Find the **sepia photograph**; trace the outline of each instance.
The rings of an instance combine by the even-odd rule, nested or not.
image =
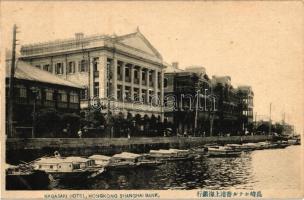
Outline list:
[[[1,199],[104,199],[243,199],[279,198],[304,199],[303,149],[304,115],[304,18],[303,1],[49,1],[1,1],[1,91]]]

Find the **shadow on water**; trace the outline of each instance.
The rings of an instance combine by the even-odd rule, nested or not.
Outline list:
[[[227,189],[231,188],[246,189],[251,189],[252,172],[251,157],[250,153],[243,153],[240,157],[232,158],[211,158],[203,156],[197,159],[191,161],[167,162],[155,168],[142,168],[118,170],[110,170],[96,178],[80,184],[66,184],[58,183],[51,187],[59,189],[138,189],[136,190],[145,189],[197,189],[201,188],[208,189]]]
[[[109,170],[99,176],[93,179],[69,182],[56,181],[52,181],[47,189],[87,189],[116,190],[125,189],[125,190],[132,189],[139,190],[148,189],[152,190],[163,189],[198,189],[219,190],[242,189],[247,190],[276,188],[277,189],[299,189],[301,186],[301,159],[301,146],[291,146],[284,149],[276,149],[258,150],[248,153],[242,153],[240,157],[228,158],[213,158],[202,156],[194,160],[188,161],[166,162],[161,165],[154,168],[137,168],[118,170]]]

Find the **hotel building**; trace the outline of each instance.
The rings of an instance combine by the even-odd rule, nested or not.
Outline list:
[[[81,85],[85,87],[81,95],[81,108],[86,111],[94,106],[101,105],[102,111],[106,112],[108,110],[115,114],[122,113],[126,114],[129,113],[134,116],[138,114],[142,117],[145,115],[159,117],[163,118],[162,101],[163,103],[163,80],[164,68],[162,56],[150,43],[138,29],[133,33],[120,36],[98,35],[85,37],[83,33],[76,33],[74,38],[35,44],[22,45],[21,50],[21,55],[20,59],[29,63],[35,67],[53,74],[61,78]]]

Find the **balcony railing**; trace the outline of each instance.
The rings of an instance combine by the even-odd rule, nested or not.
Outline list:
[[[116,101],[112,100],[109,102],[106,100],[108,99],[101,99],[100,101],[100,105],[104,108],[102,109],[107,109],[108,105],[110,105],[110,109],[111,111],[127,109],[127,110],[131,110],[145,112],[149,111],[156,112],[161,112],[161,106],[158,106],[147,104],[136,102],[125,102],[114,100]],[[88,107],[90,105],[89,100],[82,100],[81,103],[81,107],[84,108]],[[92,103],[93,105],[93,102]]]

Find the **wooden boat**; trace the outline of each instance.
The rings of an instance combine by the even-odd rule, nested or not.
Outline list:
[[[50,181],[48,175],[48,174],[43,171],[39,170],[35,170],[29,165],[21,164],[17,166],[7,164],[5,167],[6,169],[6,189],[9,190],[25,190],[23,189],[38,190],[47,189],[48,186]]]
[[[190,150],[186,150],[172,149],[166,150],[160,149],[162,150],[150,150],[149,154],[149,158],[151,159],[163,161],[171,161],[182,160],[186,160],[193,159],[194,158],[193,154],[191,154]]]
[[[300,139],[288,139],[287,141],[289,145],[300,145]]]
[[[123,152],[119,154],[115,154],[110,160],[108,165],[106,165],[110,168],[123,168],[142,167],[152,167],[161,164],[161,162],[147,159],[147,156],[142,154],[136,154],[128,152]]]
[[[106,166],[110,163],[111,157],[109,156],[94,154],[96,155],[93,155],[87,158],[94,160],[97,165]]]
[[[252,151],[258,149],[258,145],[255,143],[246,143],[242,144],[242,150],[245,151]]]
[[[234,157],[239,156],[241,155],[241,151],[234,150],[233,148],[225,146],[217,146],[219,147],[214,148],[216,147],[209,147],[208,150],[208,156],[211,157]]]
[[[291,144],[287,144],[289,143],[285,141],[276,141],[278,142],[273,142],[269,144],[270,148],[275,149],[281,148],[285,148]]]
[[[86,158],[73,156],[67,157],[62,157],[59,155],[54,155],[56,156],[47,157],[43,157],[38,159],[33,162],[34,169],[44,171],[49,174],[55,179],[68,180],[81,180],[85,178],[91,178],[95,177],[104,172],[104,167],[99,165],[96,165],[94,160]]]
[[[208,150],[204,147],[198,147],[196,148],[192,148],[191,151],[198,154],[205,154],[207,151]]]
[[[243,146],[239,144],[227,144],[226,146],[236,151],[243,151],[244,150],[244,146]]]
[[[268,142],[259,142],[255,144],[257,145],[256,149],[260,150],[265,149],[269,149],[270,147],[270,143]]]

